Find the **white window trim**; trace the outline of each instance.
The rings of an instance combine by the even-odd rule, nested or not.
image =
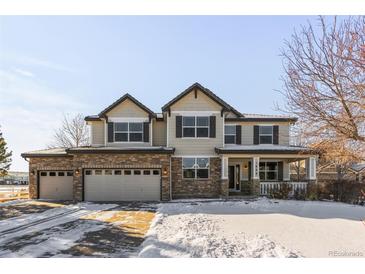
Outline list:
[[[233,126],[235,129],[234,128],[235,132],[234,134],[228,134],[225,132],[225,128],[224,131],[224,144],[236,144],[236,138],[237,132],[236,125],[234,124],[225,124],[225,126]],[[227,143],[225,142],[225,138],[226,134],[228,136],[234,136],[234,142],[232,143]]]
[[[120,122],[127,122],[136,123],[141,122],[141,123],[150,121],[148,120],[150,119],[143,117],[108,117],[108,121],[117,123]]]
[[[260,173],[263,172],[265,173],[265,178],[261,181],[264,182],[274,182],[279,180],[278,176],[279,174],[279,161],[269,160],[265,161],[267,160],[262,161],[262,159],[259,164],[259,179],[260,177]],[[267,163],[270,163],[268,162],[272,162],[276,163],[276,170],[268,170],[267,167]],[[275,172],[276,174],[276,179],[272,180],[267,179],[267,172]],[[264,170],[260,170],[260,165],[261,163],[265,163],[265,168]]]
[[[259,143],[261,144],[261,136],[271,136],[271,143],[264,143],[267,144],[273,144],[273,134],[274,136],[273,129],[273,125],[263,125],[259,125]],[[271,134],[262,134],[260,131],[261,131],[261,127],[264,127],[262,126],[268,127],[270,126],[271,128]]]
[[[182,116],[182,139],[210,139],[210,117],[208,116],[191,116],[185,115],[187,116]],[[184,117],[194,117],[195,119],[195,125],[193,126],[184,126]],[[184,137],[184,128],[193,128],[194,126],[195,137]],[[206,137],[198,137],[197,134],[197,129],[199,128],[207,128],[208,130],[208,136]],[[208,118],[208,125],[206,126],[198,126],[197,123],[197,118],[199,117],[204,117]]]
[[[116,131],[115,128],[117,122],[115,123],[113,123],[113,139],[114,143],[127,143],[131,144],[136,143],[144,143],[143,140],[144,136],[143,131],[143,122],[118,122],[121,123],[127,123],[128,125],[128,131]],[[130,123],[141,123],[142,125],[142,131],[130,131],[129,126]],[[128,141],[115,141],[115,134],[118,133],[127,133]],[[140,141],[130,141],[130,133],[141,133],[142,135],[142,140]]]
[[[210,157],[204,157],[200,156],[196,157],[185,157],[187,156],[181,158],[191,158],[195,160],[194,164],[192,168],[184,168],[183,163],[183,159],[181,162],[182,175],[182,179],[189,180],[205,180],[210,179]],[[202,168],[198,166],[197,161],[198,158],[207,158],[208,160],[208,167]],[[194,169],[195,171],[195,177],[193,178],[185,178],[184,175],[184,169]],[[208,177],[206,178],[198,178],[197,175],[197,170],[199,169],[207,169],[208,171]]]
[[[220,111],[171,111],[172,114],[175,114],[185,116],[211,116],[215,114],[220,114]]]

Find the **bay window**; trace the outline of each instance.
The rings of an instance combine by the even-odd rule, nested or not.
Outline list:
[[[183,158],[182,162],[183,176],[184,179],[205,179],[209,178],[209,158]]]

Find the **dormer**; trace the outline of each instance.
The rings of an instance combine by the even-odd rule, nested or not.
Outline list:
[[[126,146],[131,147],[148,146],[152,146],[152,120],[156,117],[155,113],[132,96],[127,93],[102,111],[98,115],[88,116],[85,119],[90,126],[91,132],[91,142],[92,146]]]

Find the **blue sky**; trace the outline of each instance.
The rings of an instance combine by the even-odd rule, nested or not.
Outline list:
[[[54,130],[60,125],[60,121],[64,113],[96,114],[127,92],[134,96],[156,112],[161,111],[161,106],[194,82],[198,82],[210,89],[242,112],[274,114],[274,102],[283,102],[281,95],[275,90],[281,88],[280,77],[282,73],[280,50],[284,45],[284,39],[289,39],[294,29],[309,21],[314,22],[317,17],[293,16],[113,16],[30,16],[26,17],[14,16],[1,16],[0,21],[0,124],[10,149],[14,152],[12,170],[27,170],[27,162],[20,157],[20,152],[44,148],[51,143]]]

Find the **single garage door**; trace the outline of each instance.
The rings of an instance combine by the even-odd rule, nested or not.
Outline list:
[[[73,200],[73,171],[41,171],[39,179],[39,199],[63,200]]]
[[[88,201],[155,201],[160,200],[160,184],[161,178],[159,169],[93,169],[85,170],[84,181],[85,200]]]

